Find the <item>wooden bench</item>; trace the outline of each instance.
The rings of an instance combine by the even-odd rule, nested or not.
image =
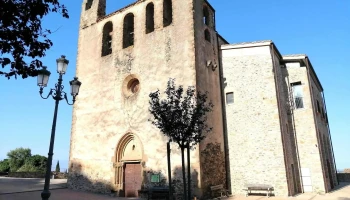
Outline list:
[[[169,189],[166,187],[153,187],[146,190],[139,190],[139,197],[141,193],[142,194],[147,194],[147,199],[166,199],[168,200],[169,198]]]
[[[220,185],[211,186],[210,188],[211,190],[211,194],[213,198],[216,197],[212,194],[217,191],[218,192],[220,192],[220,197],[228,196],[228,190],[225,189],[223,185],[224,184],[220,184]]]
[[[271,185],[261,184],[246,184],[244,189],[242,189],[246,191],[246,196],[248,196],[251,192],[252,191],[266,191],[267,193],[267,195],[268,199],[271,195],[272,191],[274,191],[274,189]]]

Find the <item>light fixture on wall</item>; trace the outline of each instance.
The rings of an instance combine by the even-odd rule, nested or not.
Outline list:
[[[218,66],[219,65],[215,64],[212,66],[212,70],[215,71]]]
[[[213,61],[209,60],[207,62],[207,67],[211,67],[212,66],[212,62]]]

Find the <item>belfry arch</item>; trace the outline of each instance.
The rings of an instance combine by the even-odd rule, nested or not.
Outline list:
[[[135,134],[131,133],[127,133],[120,139],[118,143],[114,154],[113,161],[113,166],[114,176],[113,181],[114,189],[123,196],[129,197],[133,197],[137,196],[137,192],[129,191],[131,190],[127,188],[134,188],[141,187],[142,177],[142,169],[141,164],[143,161],[143,146],[139,138]],[[131,186],[127,184],[129,183],[136,184]],[[132,178],[128,174],[133,174]],[[131,178],[132,180],[127,180]]]

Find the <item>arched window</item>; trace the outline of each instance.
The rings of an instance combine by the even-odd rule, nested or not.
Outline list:
[[[149,3],[146,8],[146,34],[154,31],[154,5],[153,3]]]
[[[102,46],[102,56],[104,56],[108,55],[112,53],[112,37],[113,25],[110,21],[106,23],[103,28]]]
[[[93,1],[94,0],[87,0],[87,2],[85,6],[85,10],[87,10],[91,8]]]
[[[170,0],[164,0],[163,3],[163,25],[164,27],[169,26],[172,22],[172,1]]]
[[[209,42],[211,42],[211,38],[210,33],[208,29],[206,29],[204,33],[205,37],[205,41],[206,40]]]
[[[210,22],[210,16],[209,11],[207,6],[204,6],[203,9],[203,23],[208,26],[209,26]]]
[[[123,30],[123,48],[126,48],[130,46],[134,45],[134,15],[131,13],[130,13],[126,15],[124,19]]]

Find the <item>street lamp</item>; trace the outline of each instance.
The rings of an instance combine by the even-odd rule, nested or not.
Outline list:
[[[68,105],[73,105],[77,96],[79,92],[79,89],[82,83],[75,76],[74,80],[70,81],[71,90],[71,94],[73,97],[73,102],[69,103],[67,98],[67,94],[63,91],[64,87],[62,84],[62,75],[66,72],[69,61],[64,56],[60,56],[62,57],[56,60],[57,64],[57,71],[59,75],[58,83],[55,84],[55,88],[50,90],[50,91],[46,97],[42,97],[44,87],[46,87],[51,73],[44,66],[38,73],[37,80],[37,84],[40,88],[40,96],[44,99],[48,99],[51,95],[55,102],[55,107],[53,121],[52,125],[50,143],[48,157],[48,162],[46,168],[45,183],[43,192],[41,194],[42,200],[48,200],[51,194],[49,190],[51,173],[52,161],[53,152],[55,135],[57,115],[59,101],[65,99]]]

